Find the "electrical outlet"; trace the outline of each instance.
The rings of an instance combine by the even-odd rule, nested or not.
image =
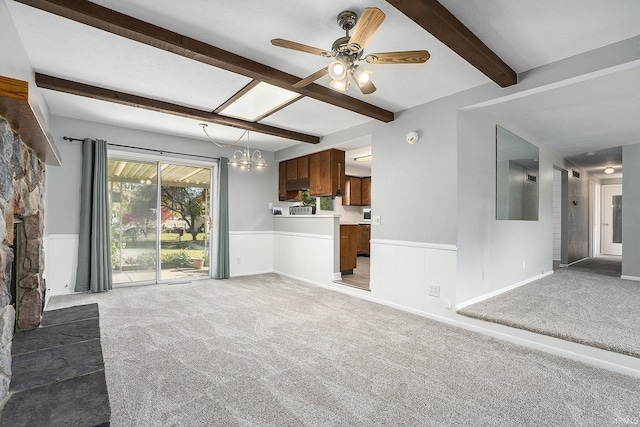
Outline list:
[[[525,269],[526,268],[526,264],[524,259],[522,263],[522,268]]]
[[[429,296],[432,296],[438,298],[440,297],[440,287],[438,286],[429,286]]]
[[[241,264],[241,258],[238,257],[236,262],[237,264]]]
[[[373,215],[372,217],[372,221],[374,225],[380,225],[381,223],[381,216],[377,215]]]
[[[268,209],[271,209],[269,210],[273,209],[273,203],[269,203],[268,205]]]

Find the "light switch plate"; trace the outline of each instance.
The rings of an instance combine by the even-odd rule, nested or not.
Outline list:
[[[372,218],[372,223],[375,225],[380,225],[381,223],[381,216],[379,215],[373,215]]]

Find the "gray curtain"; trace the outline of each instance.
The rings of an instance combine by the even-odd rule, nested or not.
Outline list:
[[[83,142],[83,158],[81,192],[80,223],[78,253],[78,262],[76,278],[75,291],[85,291],[100,292],[112,289],[111,264],[110,213],[108,198],[108,173],[107,146],[106,141],[86,139]]]
[[[218,174],[219,197],[218,204],[218,213],[219,223],[217,247],[217,257],[216,268],[214,278],[219,279],[226,279],[230,277],[229,246],[229,220],[228,197],[228,159],[222,156],[219,161]]]

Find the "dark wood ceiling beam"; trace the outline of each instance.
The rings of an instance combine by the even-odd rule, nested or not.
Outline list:
[[[267,125],[224,116],[210,112],[121,92],[89,85],[42,74],[36,73],[35,80],[38,87],[90,98],[149,110],[204,121],[210,123],[237,128],[308,143],[316,144],[320,142],[319,137]]]
[[[326,103],[346,109],[384,122],[394,121],[394,113],[337,92],[323,86],[315,84],[302,88],[292,87],[300,78],[211,45],[115,11],[85,0],[15,0],[21,3],[81,23],[185,57],[292,91]]]
[[[415,22],[503,88],[517,84],[517,73],[505,63],[461,22],[436,0],[386,0],[393,6]]]

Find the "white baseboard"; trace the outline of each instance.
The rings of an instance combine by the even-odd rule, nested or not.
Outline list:
[[[620,278],[625,280],[640,281],[640,277],[634,276],[621,275]]]
[[[560,264],[560,267],[568,267],[581,262],[589,259],[589,257],[585,257],[585,258],[580,259],[572,262],[568,264]]]
[[[490,293],[479,296],[463,302],[456,305],[456,310],[459,310],[470,305],[475,304],[490,298],[497,296],[501,294],[512,290],[529,283],[538,280],[542,278],[554,274],[553,270],[547,272],[533,277],[497,290]]]
[[[234,274],[230,274],[230,277],[238,277],[256,275],[263,274],[274,273],[274,271],[272,270],[264,270],[264,271],[244,272]]]

